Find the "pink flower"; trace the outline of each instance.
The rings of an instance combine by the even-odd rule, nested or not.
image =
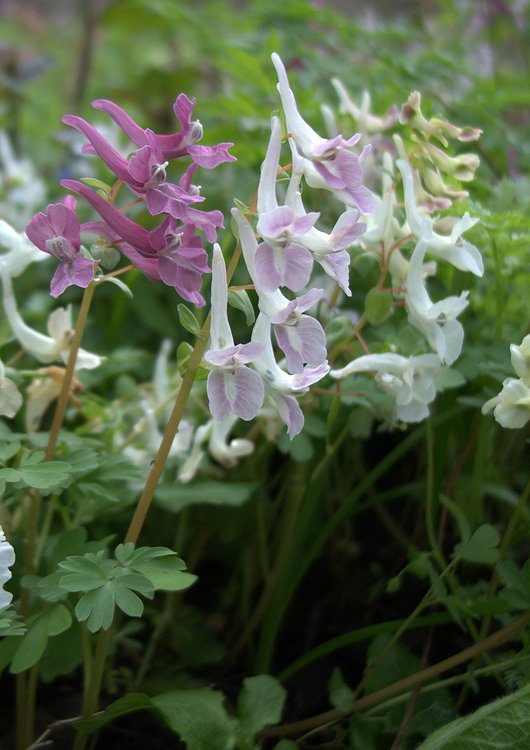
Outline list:
[[[180,296],[198,306],[204,305],[205,301],[200,292],[203,274],[209,272],[207,253],[203,248],[200,236],[196,235],[196,227],[192,224],[177,225],[176,219],[169,215],[155,230],[149,231],[126,217],[109,202],[80,182],[72,180],[64,180],[61,185],[81,196],[100,214],[104,221],[87,223],[83,227],[84,231],[101,233],[115,243],[122,253],[149,278],[160,281],[175,288]]]
[[[62,204],[50,204],[47,209],[46,213],[39,212],[31,219],[26,230],[27,237],[40,249],[58,259],[60,263],[51,281],[51,296],[57,297],[73,284],[86,289],[94,277],[94,271],[95,261],[84,258],[81,253],[80,240],[80,223],[73,210]]]
[[[181,130],[173,134],[152,134],[155,143],[165,159],[170,159],[189,155],[195,164],[208,169],[214,168],[223,162],[236,161],[235,157],[227,152],[233,143],[221,143],[214,146],[202,146],[195,143],[202,138],[203,130],[199,120],[192,121],[191,117],[195,103],[195,99],[190,99],[182,92],[177,98],[173,107],[175,115],[181,126]],[[147,131],[141,128],[126,112],[113,102],[105,99],[99,99],[92,102],[92,106],[96,109],[107,112],[134,144],[140,147],[147,145],[148,141]]]

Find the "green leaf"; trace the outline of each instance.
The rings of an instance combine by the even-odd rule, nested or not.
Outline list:
[[[48,615],[45,613],[40,615],[32,624],[23,638],[14,655],[10,669],[11,673],[17,674],[31,668],[40,658],[44,652],[48,639]]]
[[[0,469],[0,478],[7,482],[18,482],[21,478],[21,472],[12,468],[7,467]]]
[[[133,617],[140,617],[143,613],[144,607],[143,603],[139,597],[129,589],[115,581],[112,584],[112,588],[116,604],[126,615]]]
[[[173,559],[158,560],[136,567],[145,577],[149,579],[155,590],[178,591],[188,588],[197,580],[197,576],[187,572],[182,571],[177,563],[181,561]]]
[[[189,342],[181,342],[178,347],[176,352],[178,372],[182,375],[184,375],[188,365],[190,357],[193,351],[193,348]]]
[[[38,489],[49,489],[63,482],[68,478],[71,467],[68,463],[61,461],[48,461],[32,465],[21,465],[20,469],[21,479],[30,487]]]
[[[87,620],[87,626],[90,632],[96,632],[102,629],[106,630],[111,626],[114,615],[115,601],[113,587],[111,582],[107,582],[96,590],[90,591],[83,595],[77,604],[75,610],[76,617],[81,622]]]
[[[255,311],[246,290],[237,290],[228,292],[228,304],[232,307],[240,310],[244,313],[246,325],[251,326],[255,320]]]
[[[350,710],[352,702],[354,698],[354,693],[344,680],[341,670],[336,667],[333,671],[328,685],[331,704],[338,709],[346,712]]]
[[[127,297],[131,299],[133,298],[133,294],[130,288],[120,279],[114,276],[111,276],[104,279],[104,282],[108,282],[113,284],[119,288]]]
[[[129,693],[108,706],[99,714],[91,719],[81,720],[75,723],[75,728],[79,730],[82,734],[86,734],[97,731],[116,718],[140,710],[155,710],[150,697],[141,693]]]
[[[437,392],[441,392],[448,389],[460,387],[462,385],[466,382],[465,377],[458,370],[447,367],[443,367],[435,380],[435,384]]]
[[[500,536],[497,530],[489,524],[483,524],[475,530],[467,542],[463,542],[454,546],[454,557],[479,564],[493,565],[499,560],[499,552],[498,547],[500,540]]]
[[[18,441],[14,441],[12,442],[5,442],[0,445],[0,462],[5,463],[18,453],[22,444]],[[2,434],[2,440],[6,439]]]
[[[178,314],[180,322],[183,328],[198,338],[203,338],[201,331],[201,326],[193,312],[188,307],[181,302],[177,307]]]
[[[72,622],[72,616],[66,607],[62,604],[58,604],[47,613],[48,621],[47,628],[49,636],[56,636],[68,629]]]
[[[481,750],[499,748],[508,748],[512,750],[527,750],[530,745],[530,685],[527,685],[516,692],[486,705],[467,717],[458,719],[437,730],[417,750]]]
[[[174,485],[161,487],[156,491],[155,499],[159,505],[173,512],[179,512],[184,508],[190,505],[202,504],[211,505],[224,505],[238,507],[249,500],[258,485],[254,482],[229,483],[219,482],[212,480],[201,480],[185,485]]]
[[[91,187],[94,187],[103,197],[107,199],[111,194],[112,190],[111,186],[101,180],[96,178],[86,177],[81,179],[81,181]]]
[[[367,294],[365,301],[364,310],[369,323],[375,326],[381,323],[387,318],[393,307],[393,298],[391,293],[382,291],[378,287],[373,287]]]
[[[222,693],[208,688],[197,688],[199,689],[178,690],[159,695],[152,698],[152,702],[166,722],[181,738],[186,744],[188,750],[230,750],[235,747],[235,733],[237,724],[235,720],[228,715],[223,705],[224,697]]]
[[[276,679],[268,675],[260,675],[247,678],[243,681],[243,686],[238,698],[238,715],[242,726],[252,738],[267,725],[275,724],[280,721],[286,696],[286,690]]]

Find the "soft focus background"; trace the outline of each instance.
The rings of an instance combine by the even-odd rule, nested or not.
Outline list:
[[[65,194],[57,183],[65,176],[108,178],[103,169],[81,153],[82,140],[60,121],[66,112],[81,115],[116,138],[107,118],[90,108],[93,98],[113,99],[142,125],[161,133],[174,130],[172,104],[180,91],[197,100],[195,114],[204,126],[203,144],[231,141],[237,161],[200,174],[206,208],[220,208],[227,218],[235,197],[248,205],[252,201],[269,136],[271,114],[280,107],[270,54],[276,50],[285,62],[300,109],[319,132],[325,132],[322,104],[333,108],[346,136],[351,135],[351,121],[341,119],[331,77],[339,77],[357,102],[369,90],[376,115],[406,101],[411,91],[421,91],[423,112],[484,130],[476,147],[482,162],[462,209],[481,220],[465,237],[481,248],[487,272],[481,280],[460,274],[452,290],[470,289],[470,305],[464,316],[466,337],[455,380],[438,396],[429,425],[394,431],[378,426],[358,399],[351,402],[352,423],[326,393],[314,397],[307,411],[306,432],[290,443],[285,436],[270,442],[252,426],[257,451],[232,469],[204,459],[197,481],[186,487],[175,484],[175,464],[171,464],[145,533],[145,543],[174,545],[200,576],[179,609],[174,597],[163,604],[168,631],[154,646],[139,683],[134,680],[161,615],[159,600],[147,609],[143,624],[128,620],[117,642],[104,688],[109,701],[127,690],[142,689],[152,694],[177,686],[216,684],[234,701],[243,675],[265,672],[281,675],[289,694],[285,718],[293,720],[349,702],[353,686],[396,628],[395,621],[408,616],[433,581],[425,530],[424,499],[448,495],[474,528],[487,523],[503,532],[528,481],[528,431],[503,430],[479,410],[511,372],[509,345],[530,332],[528,265],[530,242],[530,9],[527,0],[388,2],[273,0],[138,0],[57,2],[0,0],[0,129],[8,135],[17,155],[32,160],[39,211]],[[87,390],[73,429],[93,442],[96,458],[112,450],[113,435],[136,407],[140,385],[150,380],[161,341],[168,337],[174,346],[193,337],[180,326],[175,293],[132,272],[127,275],[132,301],[107,283],[98,289],[83,347],[109,357],[99,369],[81,374]],[[450,584],[430,622],[406,635],[368,687],[372,691],[419,669],[424,662],[440,660],[479,640],[476,613],[493,575],[490,567],[470,564]],[[495,668],[495,656],[485,679],[464,676],[420,698],[398,746],[410,750],[436,727],[530,681],[528,655],[514,666]],[[89,489],[97,499],[87,525],[91,538],[121,538],[135,490],[124,472],[99,476],[94,468]],[[404,721],[402,703],[299,745],[370,750],[393,747]],[[44,660],[43,673],[58,695],[72,699],[72,709],[47,704],[42,719],[75,714],[79,642],[65,638]],[[40,330],[56,304],[49,295],[50,264],[33,265],[15,284],[25,319]],[[506,554],[522,566],[528,557],[529,515],[524,511]],[[454,518],[440,506],[439,540],[449,556],[459,537]],[[6,198],[15,183],[3,181],[0,164],[0,216],[23,228],[29,216],[12,216]],[[263,558],[277,559],[278,549],[283,554],[265,599],[260,599],[267,573]],[[263,605],[251,639],[245,641],[245,632],[257,601]],[[219,239],[226,250],[235,244],[228,219]],[[319,656],[316,646],[349,633],[348,647],[338,641]],[[0,341],[17,353],[0,313]],[[71,287],[60,302],[79,304],[79,289]],[[510,613],[530,606],[529,589]],[[446,289],[451,289],[452,269],[440,271]],[[123,743],[128,737],[123,726],[116,734]],[[295,660],[313,653],[306,666]],[[192,406],[204,417],[204,403]]]

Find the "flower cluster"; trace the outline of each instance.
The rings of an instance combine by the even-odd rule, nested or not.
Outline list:
[[[51,204],[45,213],[39,213],[28,223],[27,235],[39,249],[61,261],[51,282],[51,295],[57,298],[70,284],[85,288],[93,280],[98,263],[108,267],[108,255],[96,245],[97,252],[90,253],[81,243],[81,232],[87,232],[105,238],[105,244],[116,248],[147,277],[174,287],[180,296],[196,305],[203,305],[205,301],[200,292],[203,273],[208,272],[207,253],[203,246],[203,235],[209,243],[215,241],[218,229],[224,225],[221,211],[202,211],[196,206],[205,199],[192,181],[199,167],[210,169],[236,158],[228,153],[229,142],[206,147],[198,144],[203,132],[200,122],[192,119],[194,104],[185,94],[179,94],[173,108],[181,129],[172,134],[157,134],[138,125],[118,106],[109,100],[95,100],[93,106],[109,115],[133,143],[133,154],[126,159],[90,123],[74,115],[64,116],[63,122],[81,132],[87,140],[84,150],[99,157],[115,176],[116,182],[104,197],[80,181],[64,179],[62,185],[89,203],[102,219],[81,224],[75,213],[75,199],[68,195],[63,204]],[[117,190],[124,184],[135,197],[132,203],[143,203],[149,214],[160,218],[159,225],[149,231],[124,215],[125,208],[116,206]],[[170,161],[183,158],[191,161],[176,184],[170,181],[168,174]]]
[[[215,420],[224,421],[235,416],[249,421],[259,413],[266,401],[273,405],[292,438],[302,430],[304,419],[297,398],[328,373],[326,338],[321,322],[307,313],[322,297],[324,290],[310,285],[315,262],[350,296],[347,248],[367,229],[360,217],[375,207],[375,198],[362,181],[362,162],[368,150],[364,148],[358,156],[353,150],[361,135],[357,134],[346,140],[341,135],[328,140],[320,135],[301,117],[283,64],[278,55],[273,53],[272,59],[278,75],[278,88],[286,121],[292,162],[291,178],[283,196],[279,201],[277,178],[279,172],[282,140],[280,119],[272,117],[270,142],[262,165],[258,189],[255,228],[237,207],[232,210],[244,259],[258,299],[259,312],[248,344],[235,344],[227,316],[227,279],[223,256],[219,246],[215,246],[212,267],[212,310],[210,346],[204,357],[212,368],[208,377],[207,388],[211,412]],[[321,214],[306,211],[301,197],[301,185],[303,177],[309,187],[328,190],[343,206],[343,210],[330,233],[315,228]],[[276,343],[283,353],[286,362],[278,363],[274,357],[273,332]],[[292,293],[302,292],[301,296],[285,295],[282,288]]]
[[[369,100],[365,97],[361,107],[355,106],[341,82],[335,80],[334,85],[340,97],[342,110],[358,121],[373,140],[370,168],[372,173],[381,175],[381,192],[376,197],[375,211],[367,217],[367,229],[351,249],[352,254],[365,253],[377,259],[382,274],[372,294],[386,314],[375,315],[366,307],[362,326],[368,318],[376,326],[401,306],[405,308],[409,325],[419,334],[433,354],[398,352],[397,344],[392,344],[390,352],[367,353],[342,367],[331,370],[330,376],[340,379],[356,373],[374,372],[376,383],[394,398],[394,418],[407,422],[418,422],[429,414],[428,406],[436,394],[435,381],[444,366],[452,365],[460,355],[465,332],[458,318],[468,304],[468,291],[433,302],[427,287],[427,279],[436,273],[436,262],[426,260],[426,256],[449,263],[458,269],[482,276],[484,268],[480,251],[462,236],[479,220],[471,218],[467,212],[460,218],[452,216],[441,217],[436,213],[451,206],[468,195],[459,183],[471,180],[479,163],[476,155],[469,153],[451,157],[447,151],[450,139],[465,142],[476,140],[480,134],[479,129],[458,127],[440,118],[426,119],[420,111],[420,94],[413,92],[398,114],[394,108],[381,118],[368,112]],[[387,272],[391,279],[391,288],[386,283]]]

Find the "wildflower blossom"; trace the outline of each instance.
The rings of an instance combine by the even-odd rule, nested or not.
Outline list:
[[[278,206],[276,194],[276,176],[279,165],[281,142],[280,120],[273,116],[271,123],[271,136],[261,171],[257,201],[257,209],[258,213],[257,230],[264,240],[257,249],[255,260],[259,283],[265,291],[270,292],[277,290],[279,286],[285,286],[293,291],[298,291],[307,284],[312,270],[313,260],[310,252],[298,239],[307,233],[315,223],[319,216],[315,211],[308,214],[304,211],[299,215],[288,205]]]
[[[398,354],[388,353],[370,354],[359,357],[342,368],[330,370],[330,376],[337,379],[342,379],[351,374],[365,372],[376,372],[375,380],[382,389],[393,397],[395,401],[396,417],[403,422],[418,422],[427,417],[429,413],[428,404],[434,400],[436,393],[434,381],[440,371],[441,361],[435,354],[424,354],[407,358]]]
[[[293,138],[305,161],[305,174],[308,184],[313,187],[324,188],[332,192],[347,205],[359,208],[363,213],[369,213],[376,207],[373,193],[362,182],[362,162],[370,148],[364,147],[359,157],[351,150],[361,138],[361,134],[357,133],[347,140],[340,135],[330,139],[323,138],[304,120],[298,110],[295,97],[290,87],[285,67],[277,54],[273,52],[272,59],[279,79],[278,88],[289,134]]]
[[[204,305],[205,301],[200,292],[203,274],[210,271],[207,262],[207,254],[202,245],[202,240],[196,233],[196,226],[192,224],[178,224],[174,218],[168,215],[156,229],[150,231],[126,217],[108,201],[82,183],[74,180],[63,180],[63,186],[84,198],[102,216],[103,222],[86,222],[82,227],[84,231],[101,233],[117,246],[122,253],[150,279],[162,281],[173,288],[185,299],[198,306]]]
[[[67,361],[73,335],[71,306],[64,308],[58,308],[50,314],[48,321],[48,336],[36,331],[25,323],[18,310],[11,280],[9,276],[0,270],[2,280],[4,309],[13,333],[23,347],[40,362],[47,363],[60,359]],[[76,364],[76,369],[92,369],[98,366],[102,362],[102,358],[85,350],[79,349]]]
[[[451,296],[437,302],[433,303],[428,294],[422,275],[423,262],[426,250],[426,245],[424,241],[420,241],[414,250],[409,265],[409,269],[406,283],[407,287],[406,300],[409,322],[424,334],[431,347],[436,351],[440,360],[450,365],[456,360],[460,353],[462,347],[464,332],[462,325],[456,318],[468,304],[467,298],[468,292],[463,292],[459,297]]]
[[[253,366],[261,376],[267,393],[274,401],[278,409],[280,417],[288,427],[288,433],[291,438],[299,432],[303,425],[303,416],[295,397],[307,393],[309,386],[321,380],[329,371],[329,366],[326,360],[313,367],[305,366],[301,372],[289,374],[275,361],[271,338],[271,320],[264,313],[260,313],[255,323],[252,334],[252,342],[261,344],[261,352],[253,361]]]
[[[15,278],[21,275],[31,263],[46,260],[46,256],[29,240],[25,233],[20,233],[4,220],[0,220],[0,268],[11,276],[11,278]]]
[[[530,335],[526,335],[519,346],[514,344],[510,345],[512,366],[519,378],[508,378],[504,380],[501,392],[496,396],[486,402],[482,407],[483,414],[493,411],[496,420],[502,427],[515,429],[522,428],[530,419]]]
[[[483,275],[484,267],[480,252],[474,245],[463,239],[462,234],[476,224],[479,219],[473,218],[466,212],[462,217],[453,227],[450,235],[446,236],[435,232],[432,220],[427,216],[421,214],[416,204],[413,175],[410,165],[402,159],[398,159],[396,163],[402,174],[407,224],[415,238],[424,243],[428,252],[436,257],[446,260],[460,270],[469,271],[478,276]]]
[[[195,99],[190,99],[183,93],[177,97],[173,107],[174,113],[181,126],[181,130],[173,134],[153,134],[152,138],[166,159],[170,159],[189,155],[195,163],[210,170],[223,162],[235,161],[235,157],[227,152],[233,143],[221,143],[214,146],[197,145],[197,141],[201,140],[203,133],[203,128],[198,120],[192,121],[191,117],[195,103]],[[105,99],[99,99],[92,102],[94,108],[105,112],[110,115],[131,141],[140,147],[147,145],[150,137],[147,130],[142,129],[126,112],[113,102]]]
[[[63,293],[68,286],[75,285],[86,288],[94,278],[95,261],[82,256],[80,244],[80,223],[73,210],[62,204],[50,204],[45,214],[40,212],[34,216],[27,226],[26,233],[30,240],[41,250],[57,258],[60,262],[51,281],[51,296],[56,297]]]
[[[263,403],[264,389],[262,381],[258,374],[247,366],[250,362],[254,361],[263,348],[261,343],[253,342],[235,345],[227,316],[227,289],[226,268],[220,247],[216,244],[214,248],[212,264],[211,318],[210,335],[210,347],[203,357],[210,364],[214,366],[208,375],[207,387],[210,409],[214,420],[223,420],[231,415],[235,415],[246,421],[253,419]]]
[[[259,247],[254,233],[249,223],[239,210],[235,208],[231,210],[238,227],[242,251],[248,271],[255,285],[255,289],[258,295],[260,310],[268,316],[273,324],[276,338],[286,357],[288,370],[293,373],[302,372],[305,363],[315,367],[326,359],[326,343],[325,334],[320,322],[310,316],[304,315],[321,297],[323,289],[311,289],[305,294],[293,300],[287,299],[279,289],[273,292],[267,292],[260,285],[256,269],[255,259]]]
[[[23,399],[15,383],[5,375],[5,366],[0,359],[0,416],[5,416],[12,419],[16,414],[22,405]]]
[[[11,579],[12,575],[10,568],[15,563],[15,554],[14,549],[11,544],[7,541],[2,526],[0,526],[0,610],[7,608],[11,602],[13,597],[12,593],[8,592],[4,588],[5,583]]]
[[[16,155],[6,133],[0,130],[0,214],[16,231],[21,231],[25,226],[37,207],[45,203],[46,189],[44,184],[37,174],[31,162],[26,158],[22,158]]]

